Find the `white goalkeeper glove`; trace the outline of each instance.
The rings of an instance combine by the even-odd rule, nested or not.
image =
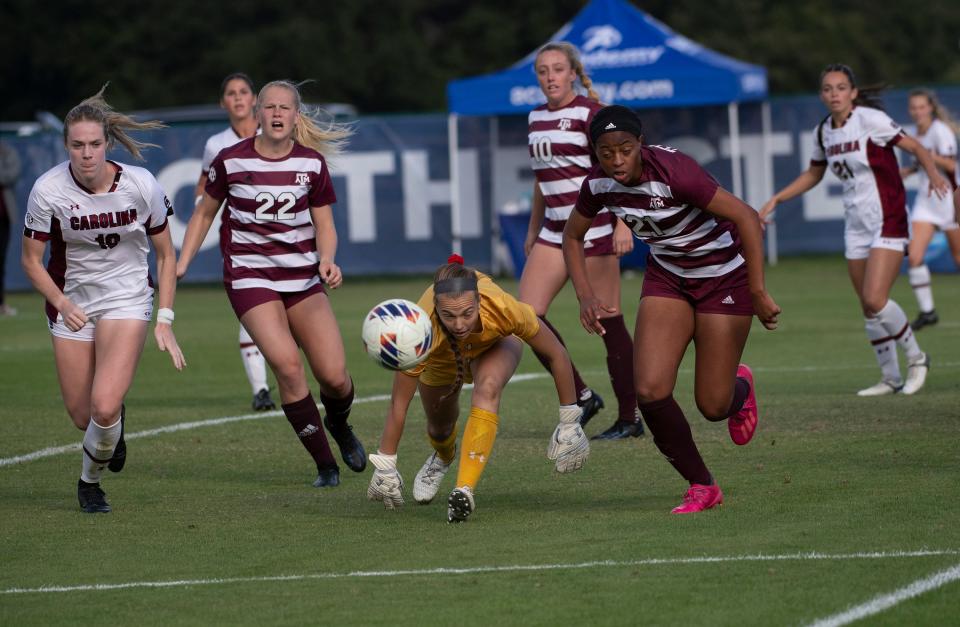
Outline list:
[[[579,422],[582,411],[578,405],[561,405],[559,411],[560,421],[553,434],[547,450],[547,458],[555,461],[555,469],[561,473],[573,472],[581,468],[589,455],[589,442]]]
[[[379,452],[375,454],[370,454],[369,458],[375,469],[369,485],[367,495],[370,500],[383,502],[386,509],[394,509],[402,506],[404,502],[402,494],[403,481],[396,467],[397,455],[386,455]]]

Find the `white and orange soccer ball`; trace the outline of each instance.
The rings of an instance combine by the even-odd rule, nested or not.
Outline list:
[[[426,359],[433,344],[433,327],[429,316],[423,309],[413,302],[402,299],[389,299],[373,307],[364,320],[362,331],[362,339],[368,355],[383,367],[392,370],[408,370]]]

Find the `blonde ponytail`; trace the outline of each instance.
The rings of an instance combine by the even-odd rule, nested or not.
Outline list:
[[[348,125],[331,121],[325,124],[316,121],[323,113],[319,107],[311,107],[303,103],[299,90],[300,85],[286,80],[275,80],[264,85],[259,92],[257,99],[257,110],[261,107],[265,92],[272,87],[284,88],[292,92],[295,97],[295,104],[297,111],[296,125],[294,140],[299,144],[320,152],[329,163],[337,156],[342,153],[346,145],[346,141],[353,133],[353,129]]]
[[[150,147],[160,147],[156,144],[141,142],[130,136],[127,131],[134,130],[138,131],[149,130],[154,130],[167,127],[162,122],[155,120],[143,122],[138,122],[131,117],[116,111],[107,103],[103,95],[109,83],[107,83],[94,95],[84,100],[69,111],[65,118],[63,132],[64,142],[67,143],[69,128],[74,124],[81,121],[89,121],[102,125],[108,149],[113,148],[117,142],[123,145],[132,156],[139,160],[143,160],[140,150]]]

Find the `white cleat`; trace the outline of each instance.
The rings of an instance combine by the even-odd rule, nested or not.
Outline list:
[[[901,383],[884,380],[882,380],[874,385],[856,392],[859,397],[866,397],[890,395],[895,394],[904,389],[904,385]]]
[[[430,503],[434,498],[438,492],[443,478],[450,468],[451,464],[444,463],[435,451],[426,461],[416,475],[413,486],[413,495],[414,499],[417,503],[424,504]]]
[[[474,498],[471,490],[467,485],[453,490],[448,498],[448,523],[460,523],[465,521],[470,515],[474,509]]]
[[[902,388],[902,394],[911,395],[919,391],[924,385],[930,366],[930,359],[928,354],[924,353],[921,359],[913,363],[908,365],[908,370],[906,380]]]

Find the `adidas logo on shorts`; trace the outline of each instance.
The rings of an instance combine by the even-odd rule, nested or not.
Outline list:
[[[730,305],[735,304],[735,302],[731,295],[727,295],[721,302],[723,304]]]

